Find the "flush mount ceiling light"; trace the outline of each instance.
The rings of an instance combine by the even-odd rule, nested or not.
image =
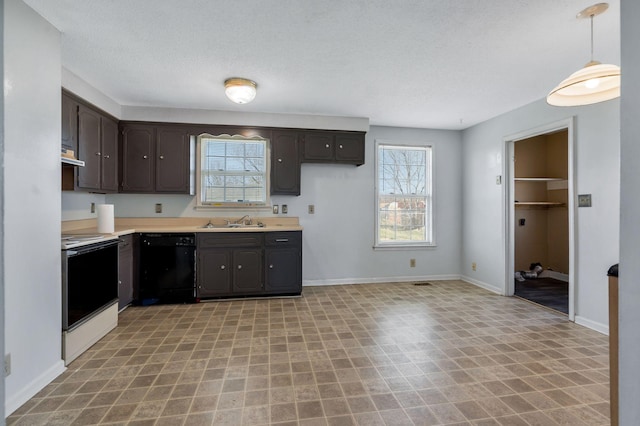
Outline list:
[[[239,104],[243,104],[251,102],[255,98],[257,85],[254,81],[242,78],[229,78],[224,82],[226,96],[232,101]]]
[[[549,93],[547,97],[547,103],[556,106],[579,106],[592,104],[620,97],[620,80],[621,72],[618,66],[610,64],[603,64],[593,60],[593,18],[607,10],[609,5],[605,3],[598,3],[583,10],[577,14],[576,18],[580,19],[589,18],[591,22],[591,60],[581,69],[573,73]]]

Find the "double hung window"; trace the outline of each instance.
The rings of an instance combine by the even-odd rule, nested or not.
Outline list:
[[[198,168],[199,176],[198,205],[205,206],[265,206],[268,202],[268,147],[267,140],[261,139],[247,139],[239,137],[201,135],[198,139]]]
[[[432,148],[428,146],[410,146],[376,143],[376,247],[429,246],[434,245],[432,222],[433,199],[432,192]]]

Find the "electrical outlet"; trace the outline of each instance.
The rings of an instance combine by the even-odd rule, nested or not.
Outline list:
[[[472,262],[471,267],[472,265],[472,271],[476,271],[476,266],[477,268],[476,262]]]
[[[591,194],[581,194],[579,195],[578,196],[578,207],[591,207]]]
[[[5,359],[4,366],[5,377],[10,375],[11,373],[11,355],[10,353],[5,355]]]
[[[283,204],[282,207],[282,214],[288,214],[288,206],[287,204]]]
[[[155,213],[162,213],[162,204],[160,203],[156,203],[155,206]]]
[[[525,218],[520,218],[519,221],[519,226],[525,226],[526,220]]]
[[[90,207],[90,211],[91,213],[95,213],[96,211],[96,207],[95,202],[91,202]]]
[[[410,267],[413,268],[416,266],[416,259],[412,259],[414,258],[410,259]]]
[[[502,181],[502,179],[501,175],[497,175],[496,178],[496,185],[501,185]]]
[[[279,212],[279,204],[278,206],[277,204],[272,206],[272,213],[274,214],[278,214]]]
[[[312,205],[308,205],[308,213],[310,214],[314,214],[315,212],[315,206],[311,204]]]

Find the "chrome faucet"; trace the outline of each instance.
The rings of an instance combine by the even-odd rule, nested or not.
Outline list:
[[[233,223],[238,224],[246,224],[250,225],[252,223],[251,219],[249,215],[244,215],[243,217],[233,222]]]

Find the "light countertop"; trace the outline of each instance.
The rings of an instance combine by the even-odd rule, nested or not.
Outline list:
[[[238,227],[226,227],[224,218],[212,218],[211,222],[216,226],[212,228],[203,228],[210,220],[206,218],[115,218],[114,233],[108,235],[121,236],[136,233],[148,233],[152,232],[163,233],[198,233],[202,232],[209,233],[281,232],[288,231],[303,231],[296,216],[284,218],[276,217],[274,218],[252,218],[253,223],[264,223],[263,227],[254,226]],[[97,234],[97,219],[84,219],[86,220],[68,221],[62,222],[62,235],[78,235]]]

